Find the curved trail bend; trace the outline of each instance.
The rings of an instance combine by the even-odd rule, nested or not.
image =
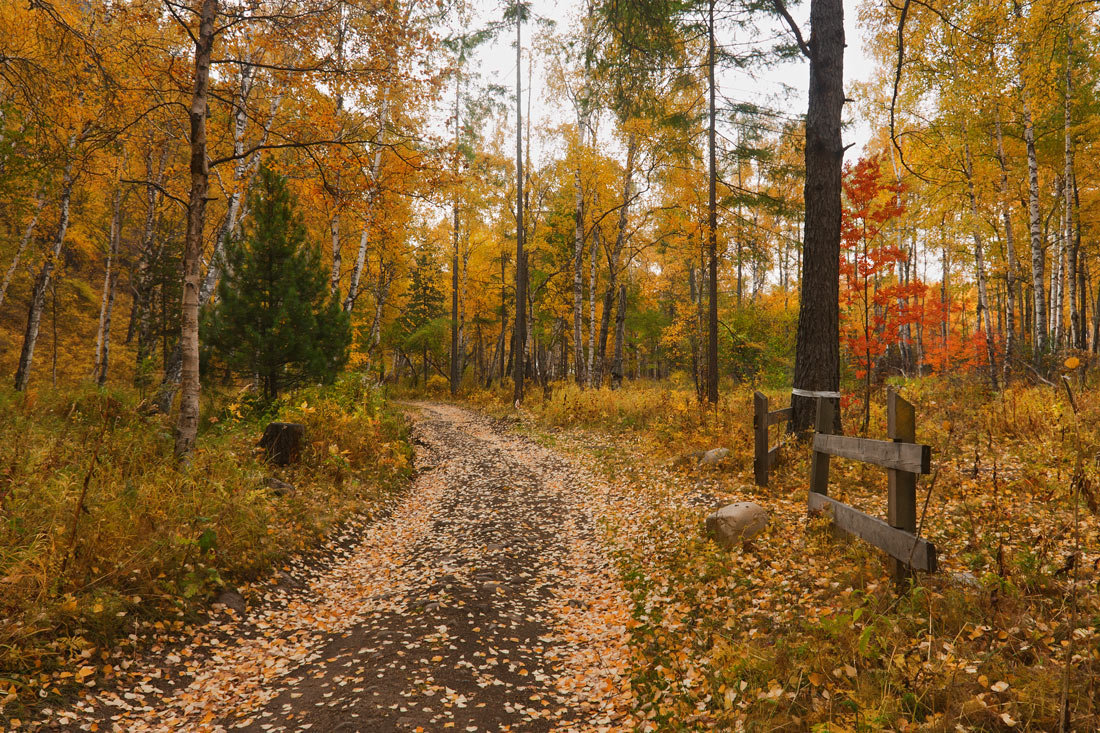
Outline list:
[[[434,403],[412,404],[419,477],[389,517],[370,524],[297,590],[272,585],[264,603],[235,619],[228,614],[211,620],[219,628],[202,631],[184,648],[130,676],[135,686],[127,692],[98,692],[53,722],[59,730],[194,731],[465,731],[630,730],[625,621],[629,602],[599,541],[589,507],[596,481],[570,460],[519,437],[470,410]]]

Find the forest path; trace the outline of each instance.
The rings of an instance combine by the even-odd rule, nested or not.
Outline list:
[[[157,731],[200,730],[295,731],[471,731],[622,730],[630,728],[625,621],[629,601],[599,541],[586,500],[596,479],[570,461],[467,409],[435,403],[411,404],[419,475],[413,488],[388,517],[372,523],[300,589],[274,587],[262,605],[231,621],[231,635],[224,634],[225,623],[167,659],[183,669],[146,672],[142,683],[126,694],[102,692],[77,707],[99,720],[98,730]],[[63,729],[94,730],[83,715]]]

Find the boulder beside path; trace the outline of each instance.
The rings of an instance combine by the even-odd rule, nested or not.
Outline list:
[[[722,507],[706,518],[707,533],[722,547],[729,548],[752,539],[764,531],[767,526],[769,519],[767,511],[754,502],[739,502]]]

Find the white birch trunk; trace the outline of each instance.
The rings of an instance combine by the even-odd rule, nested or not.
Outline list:
[[[71,160],[64,169],[59,205],[59,221],[51,249],[36,279],[32,294],[21,353],[15,377],[15,390],[24,391],[28,385],[47,292],[57,261],[60,256],[69,224],[71,199],[74,180]],[[70,141],[70,151],[74,142]]]

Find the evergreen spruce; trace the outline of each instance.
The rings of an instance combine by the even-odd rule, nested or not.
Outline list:
[[[415,258],[415,266],[410,273],[409,298],[394,326],[391,340],[408,358],[417,355],[421,357],[421,369],[424,382],[427,383],[429,363],[438,364],[443,357],[449,323],[444,306],[444,295],[432,279],[436,264],[424,253],[420,251]]]
[[[224,275],[218,287],[218,300],[206,320],[207,332],[204,341],[232,373],[257,378],[266,398],[276,398],[281,391],[311,381],[330,382],[347,362],[351,334],[349,317],[329,290],[317,247],[307,242],[307,234],[285,178],[265,166],[259,171],[259,179],[250,195],[250,218],[246,221],[244,237],[226,246]]]

